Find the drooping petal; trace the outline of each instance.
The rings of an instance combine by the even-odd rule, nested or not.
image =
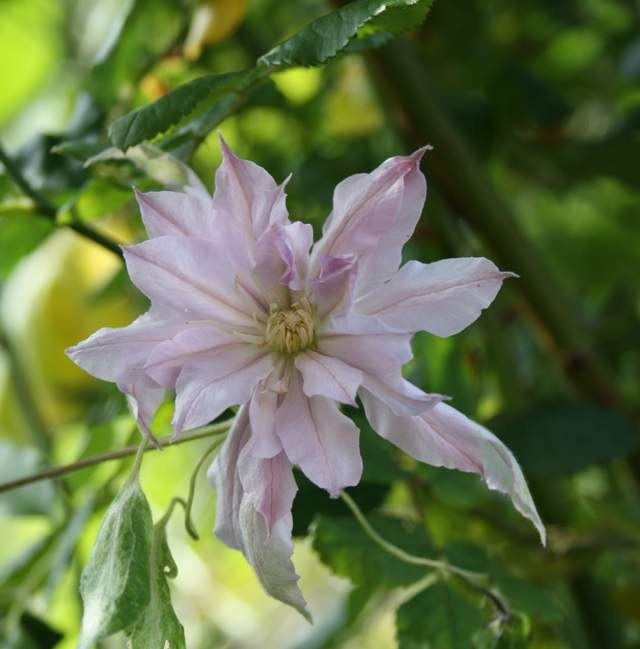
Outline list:
[[[365,390],[361,390],[361,397],[368,418],[373,428],[382,436],[413,457],[428,464],[477,473],[483,478],[489,488],[507,494],[518,511],[534,523],[544,545],[545,541],[545,530],[534,504],[520,467],[512,454],[501,441],[486,429],[442,402],[419,416],[409,417],[398,417],[384,403]]]
[[[167,235],[176,236],[191,236],[203,238],[214,238],[216,234],[211,197],[206,194],[169,191],[157,191],[144,193],[136,191],[135,194],[146,230],[150,238]]]
[[[240,455],[251,434],[249,420],[248,406],[242,406],[238,411],[232,426],[223,444],[208,471],[207,475],[217,493],[215,533],[225,544],[232,548],[243,551],[243,537],[240,525],[240,506],[244,493],[237,468]]]
[[[184,431],[207,423],[213,420],[229,407],[235,405],[241,405],[249,401],[256,385],[269,374],[273,366],[272,358],[263,350],[248,344],[226,347],[209,360],[200,360],[184,366],[176,382],[176,401],[173,425],[176,436]]]
[[[235,288],[237,273],[226,252],[223,243],[188,237],[162,236],[123,249],[130,277],[136,286],[156,304],[169,306],[182,311],[187,319],[195,320],[206,319],[234,328],[255,327],[252,313],[256,308],[255,303],[247,304],[247,298]]]
[[[65,352],[75,363],[94,376],[103,380],[114,382],[124,378],[131,371],[142,366],[156,346],[177,334],[183,326],[180,322],[159,320],[150,312],[141,316],[129,325],[121,328],[102,328],[85,340],[70,348]]]
[[[254,459],[244,451],[251,434],[249,422],[248,409],[245,405],[240,409],[227,439],[208,472],[208,476],[217,492],[217,500],[215,533],[226,544],[243,552],[267,593],[297,609],[306,619],[311,620],[306,605],[297,584],[298,578],[291,560],[293,545],[291,538],[292,521],[291,508],[297,488],[292,473],[291,466],[283,454],[267,460]]]
[[[369,285],[372,279],[383,281],[389,277],[381,277],[379,268],[383,268],[389,275],[396,270],[400,262],[400,252],[402,245],[411,234],[421,210],[424,198],[416,188],[416,183],[425,183],[418,166],[425,149],[421,149],[410,156],[391,157],[370,174],[357,174],[346,179],[337,185],[334,193],[332,213],[325,223],[322,238],[313,249],[311,273],[312,277],[317,275],[321,258],[329,256],[355,255],[359,262],[359,275],[364,276],[363,283]],[[371,271],[378,273],[376,277],[371,277]]]
[[[476,320],[480,314],[494,299],[504,279],[514,274],[502,272],[489,260],[482,258],[460,258],[443,260],[427,264],[411,261],[404,265],[389,282],[356,301],[357,310],[377,317],[396,330],[411,333],[422,330],[441,336],[449,336],[457,333]]]
[[[313,351],[309,351],[297,356],[295,360],[295,365],[302,375],[303,381],[303,391],[307,397],[320,396],[344,403],[355,405],[355,399],[358,387],[362,384],[363,376],[362,372],[335,358],[323,355]]]
[[[183,366],[201,360],[215,362],[215,354],[245,344],[237,337],[221,331],[212,325],[202,324],[186,324],[174,337],[157,345],[149,355],[144,367],[146,373],[150,376],[160,385],[167,387],[173,387]]]
[[[396,416],[412,416],[420,414],[436,405],[446,398],[442,395],[433,393],[425,393],[408,381],[403,378],[399,372],[394,372],[384,376],[365,374],[362,383],[362,387],[386,404]]]
[[[230,253],[240,264],[251,265],[255,243],[273,224],[288,224],[288,218],[284,188],[285,184],[277,185],[269,173],[257,164],[237,157],[220,136],[223,159],[216,173],[215,189],[213,204],[218,226],[229,242]]]
[[[349,306],[351,302],[352,289],[354,284],[357,263],[353,256],[344,256],[342,257],[321,257],[320,262],[320,268],[318,276],[311,281],[310,289],[313,303],[316,308],[319,318],[325,318],[334,312],[338,314]]]
[[[302,390],[302,379],[298,372],[293,370],[288,390],[276,414],[276,431],[282,442],[283,447],[291,463],[298,464],[307,477],[318,486],[325,489],[334,497],[338,495],[341,489],[358,484],[362,471],[362,462],[359,450],[359,430],[350,419],[342,414],[335,403],[324,397],[307,397]]]
[[[312,619],[298,585],[299,577],[291,560],[293,545],[291,534],[293,522],[291,512],[275,522],[269,532],[264,516],[257,510],[249,498],[244,498],[240,510],[240,525],[243,531],[244,545],[244,553],[265,590],[269,595],[295,608],[311,623]],[[289,479],[283,476],[280,482],[272,485],[272,493],[280,493],[280,501],[286,497],[291,504],[296,489],[289,464],[288,474]],[[262,462],[274,463],[274,460],[262,460]],[[292,484],[287,484],[290,480]]]

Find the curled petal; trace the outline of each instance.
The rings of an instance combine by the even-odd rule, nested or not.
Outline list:
[[[176,436],[184,431],[207,423],[215,419],[230,406],[243,404],[249,401],[256,385],[269,374],[273,366],[273,361],[264,351],[250,345],[240,344],[226,349],[216,354],[214,359],[205,361],[201,360],[183,367],[176,383],[176,402],[173,423]]]
[[[482,311],[493,301],[505,278],[512,277],[512,273],[502,272],[489,260],[482,258],[444,259],[427,265],[413,260],[404,265],[389,282],[356,302],[356,309],[367,314],[374,315],[396,330],[411,333],[422,330],[441,336],[449,336],[457,333],[476,320]]]
[[[490,488],[507,494],[518,511],[532,522],[538,531],[543,544],[546,540],[545,529],[534,504],[520,467],[512,454],[502,442],[485,428],[474,422],[446,404],[440,403],[416,417],[400,417],[394,414],[389,407],[366,390],[362,390],[361,395],[367,416],[373,428],[382,436],[413,457],[425,463],[479,474]]]
[[[237,469],[240,454],[251,436],[248,407],[243,405],[238,411],[232,426],[223,444],[208,471],[207,475],[217,493],[215,533],[225,544],[232,548],[243,551],[243,537],[239,522],[240,514],[240,506],[244,493]]]
[[[255,459],[245,451],[251,432],[247,406],[240,409],[229,436],[208,472],[208,476],[217,491],[217,501],[215,533],[226,544],[243,552],[267,593],[285,603],[295,607],[306,619],[311,620],[304,600],[297,584],[298,578],[291,560],[293,545],[291,538],[292,521],[291,508],[297,489],[290,464],[282,453],[271,459]]]
[[[277,412],[276,429],[288,458],[294,464],[298,464],[307,477],[318,486],[327,490],[335,498],[344,487],[356,485],[359,481],[362,471],[362,462],[359,450],[359,430],[350,419],[342,414],[335,403],[323,397],[307,397],[302,390],[302,380],[298,372],[293,371],[288,390]]]
[[[172,191],[157,191],[144,193],[136,191],[135,194],[146,230],[150,238],[167,235],[180,236],[192,236],[204,238],[214,238],[216,235],[211,197],[204,193],[188,193]]]
[[[321,257],[320,262],[320,268],[318,276],[312,280],[310,288],[313,302],[321,319],[333,313],[339,313],[350,305],[353,285],[355,278],[356,261],[354,257],[350,255],[341,257]]]
[[[302,375],[303,381],[303,391],[307,397],[320,396],[344,403],[355,405],[355,399],[358,388],[362,382],[363,378],[362,372],[335,358],[309,351],[296,357],[295,365]]]
[[[304,287],[307,275],[308,255],[313,239],[313,231],[311,225],[298,222],[285,225],[277,224],[264,233],[259,240],[256,247],[256,261],[254,269],[263,284],[272,285],[278,283],[294,291],[301,291]]]

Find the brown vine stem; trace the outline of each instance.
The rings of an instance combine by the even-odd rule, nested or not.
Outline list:
[[[111,451],[86,457],[69,464],[48,468],[32,474],[0,484],[0,493],[9,491],[32,483],[55,478],[92,466],[106,462],[117,460],[136,455],[141,445],[132,445]],[[144,453],[171,446],[175,446],[200,439],[212,437],[218,435],[221,442],[231,425],[233,418],[198,429],[190,434],[175,440],[169,437],[158,439],[158,446],[149,446],[144,449]]]
[[[57,211],[54,205],[28,182],[17,164],[0,145],[0,160],[7,173],[26,196],[31,199],[39,215],[56,223]],[[75,232],[108,250],[122,259],[123,254],[119,244],[108,237],[79,221],[72,221],[64,224]]]

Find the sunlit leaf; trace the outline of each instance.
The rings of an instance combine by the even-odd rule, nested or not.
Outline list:
[[[151,572],[150,591],[150,602],[139,620],[128,634],[132,649],[185,649],[184,630],[177,617],[171,603],[171,598],[167,578],[174,578],[177,574],[177,567],[174,561],[167,543],[166,530],[163,524],[154,526],[150,557]]]
[[[360,0],[350,3],[331,13],[314,20],[288,39],[276,46],[258,60],[258,65],[276,68],[280,68],[298,65],[303,66],[313,66],[322,64],[345,49],[357,35],[359,30],[369,23],[373,31],[386,31],[397,32],[416,27],[423,20],[432,4],[432,0]]]
[[[107,511],[88,562],[82,574],[80,589],[84,607],[79,649],[88,649],[96,641],[132,626],[139,620],[151,597],[149,557],[152,545],[152,519],[148,503],[136,479],[127,483]]]
[[[166,131],[196,109],[203,100],[221,99],[228,93],[241,92],[255,73],[251,71],[237,71],[218,75],[214,74],[204,76],[186,83],[152,103],[127,114],[115,121],[109,128],[109,135],[115,146],[123,150]]]

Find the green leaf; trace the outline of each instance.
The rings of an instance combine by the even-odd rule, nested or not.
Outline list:
[[[221,74],[211,74],[195,79],[180,86],[168,94],[153,102],[129,113],[116,120],[109,128],[109,136],[116,147],[124,150],[141,142],[146,139],[150,139],[174,126],[183,118],[191,113],[206,99],[210,101],[221,99],[230,93],[242,92],[255,77],[253,69]]]
[[[55,229],[55,225],[49,220],[39,217],[30,209],[10,209],[0,206],[0,251],[0,279],[6,278],[21,259],[34,250]]]
[[[487,622],[485,615],[468,601],[466,597],[446,581],[438,581],[398,608],[396,615],[396,635],[399,649],[469,649],[472,645],[472,638]]]
[[[383,586],[393,587],[413,583],[425,575],[427,569],[405,563],[392,556],[371,540],[353,518],[335,518],[319,517],[314,536],[313,546],[323,562],[338,575],[349,578],[355,585],[366,585],[374,589]],[[368,519],[374,529],[386,539],[410,553],[420,556],[428,556],[433,554],[433,549],[423,529],[400,519],[378,515],[369,515]]]
[[[147,500],[136,479],[126,483],[122,490],[107,511],[88,562],[82,574],[80,589],[84,607],[79,649],[86,649],[98,640],[130,627],[138,621],[150,600],[150,574],[149,559],[152,543],[153,530],[151,513]]]
[[[131,649],[185,649],[184,630],[178,619],[172,606],[167,577],[174,578],[177,574],[177,567],[174,561],[167,543],[165,525],[161,523],[154,527],[150,558],[151,570],[150,593],[150,601],[142,616],[129,633]]]
[[[322,64],[344,50],[355,38],[360,30],[366,25],[370,28],[369,32],[386,31],[397,32],[416,27],[424,18],[429,10],[433,0],[357,0],[313,21],[289,38],[258,59],[258,65],[274,69],[280,69],[290,66],[314,66]]]
[[[638,436],[632,423],[619,414],[602,406],[584,402],[555,402],[543,404],[538,404],[527,410],[515,413],[506,413],[495,418],[487,425],[511,448],[527,475],[544,477],[561,474],[571,474],[589,466],[624,457],[638,446]]]
[[[60,641],[63,637],[63,635],[51,627],[44,621],[26,612],[20,619],[19,624],[10,632],[4,632],[0,628],[0,645],[4,649],[53,649]]]

